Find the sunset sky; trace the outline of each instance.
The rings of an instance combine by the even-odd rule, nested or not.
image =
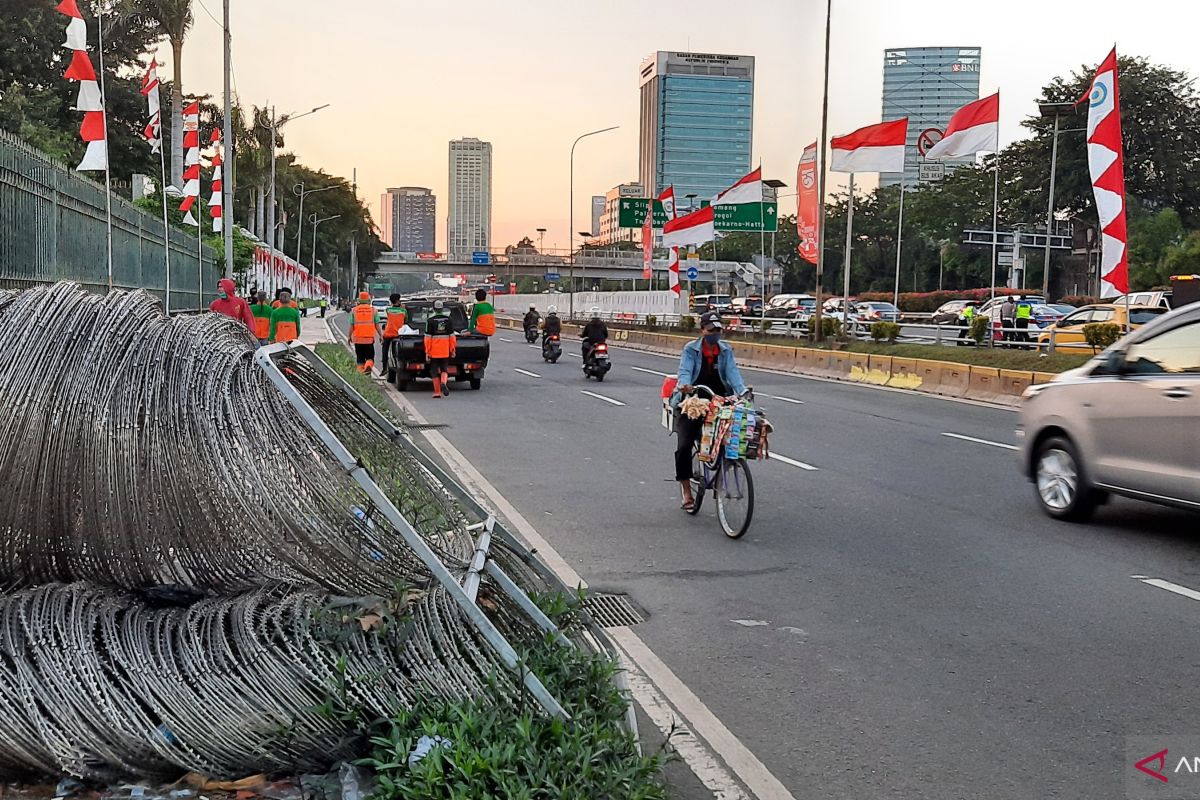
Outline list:
[[[494,143],[494,247],[501,247],[546,226],[546,247],[568,245],[568,158],[571,141],[582,132],[617,124],[621,129],[585,140],[576,151],[575,229],[590,228],[590,196],[637,177],[638,66],[655,49],[753,55],[757,58],[753,162],[762,161],[765,173],[792,184],[801,149],[819,136],[824,0],[675,1],[475,0],[444,2],[390,0],[232,0],[235,86],[244,105],[275,105],[281,114],[328,103],[333,106],[286,128],[287,144],[307,165],[348,177],[357,166],[360,191],[377,215],[380,195],[388,186],[425,185],[438,195],[437,247],[444,248],[449,139],[471,135]],[[1002,91],[1002,145],[1022,136],[1019,120],[1034,113],[1039,88],[1051,77],[1099,61],[1116,42],[1122,54],[1141,55],[1200,75],[1194,24],[1181,24],[1185,0],[1147,0],[1133,5],[1106,0],[1013,0],[1003,3],[834,0],[830,116],[831,136],[880,120],[883,49],[890,47],[981,46],[981,94]],[[220,94],[221,83],[220,0],[195,0],[197,20],[184,55],[184,91]],[[159,58],[170,62],[170,50],[164,43]],[[794,197],[781,202],[790,214]]]

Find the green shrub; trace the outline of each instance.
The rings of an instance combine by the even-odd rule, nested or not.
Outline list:
[[[685,332],[690,332],[695,331],[697,323],[696,317],[689,315],[682,315],[680,321],[681,330]]]
[[[992,324],[990,317],[977,314],[971,321],[969,332],[969,336],[978,344],[982,344],[987,337]]]
[[[1086,342],[1092,347],[1094,352],[1105,349],[1117,342],[1122,337],[1122,329],[1119,324],[1110,322],[1088,323],[1083,326],[1083,334]]]
[[[765,334],[769,331],[774,323],[774,321],[770,319],[763,319],[761,323],[762,332]]]
[[[658,322],[656,315],[646,315],[646,323],[647,327],[652,329],[656,327]]]
[[[872,324],[870,331],[871,338],[876,342],[886,340],[890,343],[895,343],[899,336],[901,331],[900,325],[896,323],[884,321],[880,321]]]
[[[822,316],[821,321],[821,333],[823,338],[827,339],[840,337],[842,333],[842,325],[840,321],[831,317],[826,316]]]

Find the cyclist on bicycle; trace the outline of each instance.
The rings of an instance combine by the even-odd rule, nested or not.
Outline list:
[[[701,337],[684,346],[677,376],[677,386],[672,398],[672,405],[676,406],[696,386],[704,386],[719,397],[742,395],[748,390],[736,365],[732,346],[721,340],[722,323],[717,311],[708,311],[700,317]],[[701,437],[703,420],[693,420],[680,413],[676,427],[677,443],[675,454],[675,473],[681,489],[681,508],[689,511],[694,503],[691,485],[693,448]]]

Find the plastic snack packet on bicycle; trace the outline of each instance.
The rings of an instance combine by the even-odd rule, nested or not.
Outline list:
[[[692,419],[704,419],[697,456],[706,463],[714,463],[720,451],[728,459],[762,460],[769,456],[768,439],[773,427],[761,410],[755,408],[752,399],[744,396],[731,401],[726,398],[702,395],[695,391],[679,401],[675,377],[664,378],[661,392],[663,407],[662,426],[673,433],[677,415],[685,415]]]

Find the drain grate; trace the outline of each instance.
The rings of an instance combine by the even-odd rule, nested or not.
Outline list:
[[[629,600],[627,595],[611,593],[596,593],[588,596],[584,607],[601,628],[611,628],[636,625],[645,621],[645,615]]]

